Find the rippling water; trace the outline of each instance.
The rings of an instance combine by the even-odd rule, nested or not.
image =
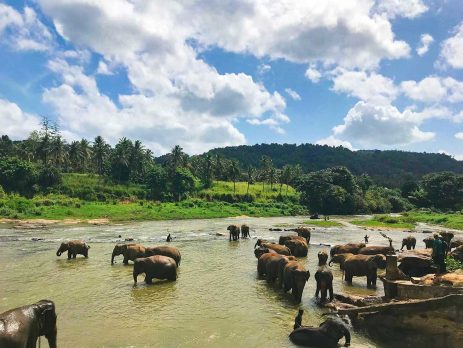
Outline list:
[[[302,218],[262,218],[197,220],[133,223],[125,225],[92,227],[53,227],[45,230],[23,231],[0,228],[0,312],[45,298],[55,300],[58,316],[58,345],[62,347],[293,347],[288,338],[299,306],[305,310],[303,325],[318,325],[322,320],[323,310],[316,307],[313,297],[315,290],[316,255],[320,249],[329,249],[318,243],[361,242],[365,231],[359,229],[340,228],[320,229],[313,233],[308,257],[299,260],[310,270],[312,275],[305,288],[301,305],[292,304],[290,295],[267,285],[265,281],[257,279],[256,270],[257,261],[253,254],[254,239],[228,243],[228,236],[216,236],[217,232],[227,233],[226,228],[230,223],[248,223],[251,227],[251,236],[277,240],[281,232],[270,232],[267,228],[280,224],[294,225],[301,222]],[[110,263],[112,249],[119,236],[130,237],[147,246],[162,244],[169,232],[175,238],[171,244],[181,250],[182,259],[177,282],[156,282],[151,286],[145,285],[140,277],[138,285],[133,287],[132,266],[123,266],[121,256],[117,257],[114,267]],[[80,256],[75,260],[67,260],[65,252],[59,259],[55,254],[61,240],[83,238],[91,245],[88,260]],[[354,294],[383,294],[380,280],[376,291],[366,289],[366,278],[354,278],[353,286],[346,286],[341,281],[341,274],[335,264],[335,292],[346,292]],[[353,333],[352,347],[380,347],[360,333]],[[389,244],[378,232],[369,231],[370,244]],[[405,234],[400,232],[391,232],[396,248]],[[40,241],[31,241],[33,237],[45,239]]]

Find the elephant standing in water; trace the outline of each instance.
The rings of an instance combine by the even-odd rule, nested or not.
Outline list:
[[[298,239],[291,239],[293,240],[288,240],[283,244],[290,250],[292,255],[299,257],[306,257],[308,252],[308,246],[306,242],[307,241],[296,240]]]
[[[16,308],[0,314],[0,348],[35,348],[38,339],[41,335],[46,337],[50,348],[57,348],[56,342],[57,334],[55,304],[49,300],[42,300],[34,304]]]
[[[430,236],[423,239],[424,244],[425,242],[425,247],[427,248],[431,248],[433,247],[434,239],[432,236]]]
[[[391,246],[366,246],[368,247],[361,248],[358,253],[358,254],[369,255],[376,255],[380,254],[384,255],[391,254],[395,254],[394,248]]]
[[[229,232],[229,241],[235,241],[239,240],[240,232],[240,226],[238,225],[229,225],[227,228],[227,229]]]
[[[326,264],[328,258],[328,254],[324,251],[320,251],[318,254],[319,263],[318,264],[319,268],[317,270],[315,274],[315,278],[317,285],[315,295],[315,297],[319,297],[318,296],[321,291],[321,299],[323,302],[326,301],[328,291],[329,293],[329,298],[331,302],[334,298],[333,287],[333,275],[331,270]]]
[[[403,250],[404,247],[406,247],[408,251],[409,250],[413,249],[414,251],[416,244],[416,238],[412,236],[407,236],[409,237],[403,238],[402,242],[402,246],[400,250]]]
[[[177,267],[180,265],[181,259],[181,255],[178,249],[174,247],[166,246],[159,246],[155,247],[149,247],[145,248],[145,256],[148,257],[148,256],[161,255],[170,257],[176,261]]]
[[[56,253],[56,254],[59,258],[63,252],[68,251],[68,259],[71,259],[71,257],[75,259],[78,253],[88,258],[88,251],[90,247],[87,243],[81,240],[72,240],[70,241],[61,243],[60,247],[59,248]]]
[[[153,278],[160,279],[165,279],[175,281],[177,277],[177,266],[175,260],[169,257],[160,255],[157,255],[144,258],[139,258],[135,259],[134,263],[133,274],[134,284],[136,284],[138,275],[145,272],[145,281],[147,284],[151,284]]]
[[[360,249],[365,247],[367,245],[364,243],[346,243],[348,244],[338,245],[334,245],[330,250],[330,255],[331,257],[335,255],[336,254],[347,253],[358,254]]]
[[[348,283],[352,283],[353,276],[367,276],[367,287],[375,287],[377,278],[377,268],[385,268],[385,256],[381,255],[354,255],[345,260],[343,267],[345,274],[345,279]]]
[[[274,243],[266,242],[260,239],[258,239],[255,245],[255,247],[258,246],[261,248],[265,248],[273,250],[279,254],[288,256],[291,255],[291,251],[290,250],[287,246],[281,245]]]
[[[115,256],[123,254],[124,258],[123,262],[126,266],[127,265],[129,260],[133,261],[137,258],[145,257],[146,248],[140,244],[136,244],[132,243],[133,244],[117,244],[114,248],[112,254],[111,261],[111,265],[112,263],[113,265]]]
[[[302,326],[292,331],[289,336],[291,341],[297,345],[309,347],[332,348],[338,347],[338,341],[343,337],[345,337],[345,347],[350,346],[351,335],[347,326],[340,318],[329,318],[318,326],[320,327],[312,327]]]
[[[250,229],[248,225],[244,224],[242,225],[241,226],[241,238],[250,238]]]
[[[311,237],[311,233],[309,229],[305,227],[299,227],[294,230],[294,231],[300,236],[306,239],[307,244],[311,243],[310,242]]]
[[[283,275],[283,287],[284,293],[292,289],[292,295],[297,304],[301,302],[302,294],[306,283],[310,277],[310,272],[305,270],[305,268],[296,261],[289,261],[284,268]]]

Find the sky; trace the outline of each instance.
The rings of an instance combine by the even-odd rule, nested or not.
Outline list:
[[[7,134],[13,139],[23,139],[39,127],[43,116],[57,123],[67,141],[102,136],[113,145],[122,137],[140,140],[157,155],[165,154],[177,143],[189,154],[201,153],[215,147],[262,143],[314,143],[358,149],[392,149],[423,152],[443,152],[463,161],[463,5],[461,0],[219,0],[144,0],[42,0],[8,1],[0,0],[0,134]]]

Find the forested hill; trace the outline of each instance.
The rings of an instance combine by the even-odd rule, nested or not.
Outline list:
[[[368,150],[354,151],[341,147],[331,147],[323,145],[304,144],[300,145],[290,144],[259,144],[261,145],[226,147],[211,150],[206,154],[219,155],[225,158],[238,160],[241,166],[245,168],[249,165],[260,167],[260,161],[263,155],[269,156],[272,160],[274,166],[280,168],[287,164],[293,165],[300,164],[305,171],[314,171],[335,166],[345,166],[355,174],[368,173],[377,183],[391,187],[397,187],[409,179],[416,179],[429,172],[451,171],[457,173],[463,173],[463,161],[458,161],[447,155],[432,153],[422,153],[398,151],[390,151]]]

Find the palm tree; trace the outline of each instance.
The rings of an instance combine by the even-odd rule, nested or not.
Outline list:
[[[67,158],[66,145],[65,141],[62,139],[60,135],[56,135],[52,140],[50,147],[50,156],[55,165],[59,167],[65,163]]]
[[[79,143],[79,152],[80,168],[82,172],[85,172],[87,165],[87,164],[91,158],[92,152],[89,141],[83,138],[82,138],[80,142]]]
[[[250,184],[252,184],[254,180],[255,172],[255,168],[252,166],[248,166],[247,171],[247,191],[246,193],[248,196],[249,192]]]
[[[94,140],[92,148],[92,158],[97,171],[97,173],[101,175],[103,172],[103,166],[108,156],[110,149],[110,147],[101,136],[97,136]]]
[[[236,181],[240,174],[240,170],[238,161],[234,160],[232,160],[229,169],[229,176],[233,182],[234,184],[234,194],[236,191]]]
[[[292,178],[292,167],[289,165],[285,165],[283,168],[281,175],[281,182],[282,184],[286,184],[286,197],[288,193],[288,185]],[[280,195],[281,193],[281,186],[280,188]]]
[[[272,162],[271,158],[265,155],[263,155],[260,162],[261,164],[261,178],[263,186],[263,193],[265,190],[265,182],[269,177],[269,171],[272,166]]]
[[[77,170],[77,169],[79,165],[79,161],[81,157],[80,152],[80,143],[77,141],[72,141],[69,147],[68,155],[71,167],[71,170]]]
[[[178,146],[180,145],[175,145],[173,149],[172,148],[168,162],[168,163],[171,174],[172,177],[174,173],[175,173],[177,168],[181,167],[185,167],[187,163],[187,156],[183,151],[182,147]]]
[[[202,173],[203,171],[203,180],[206,188],[208,188],[212,186],[214,178],[214,162],[212,156],[209,154],[207,154],[204,159]]]

